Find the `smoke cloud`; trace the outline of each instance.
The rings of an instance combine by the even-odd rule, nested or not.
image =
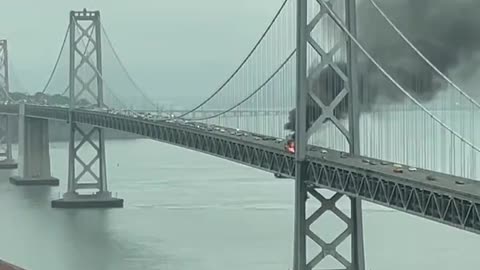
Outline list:
[[[464,0],[377,0],[378,4],[396,25],[429,60],[442,72],[448,76],[454,73],[457,80],[469,80],[477,73],[480,62],[480,17],[478,13],[480,9],[480,1]],[[357,13],[358,39],[367,50],[404,88],[421,101],[425,102],[435,98],[436,94],[445,89],[446,83],[425,63],[408,46],[385,21],[368,0],[362,0],[357,3]],[[373,64],[368,61],[365,56],[359,55],[358,62],[358,67],[360,79],[360,89],[361,109],[368,112],[374,104],[381,103],[402,102],[406,97],[390,83]],[[343,88],[343,80],[330,66],[323,68],[319,73],[320,65],[309,68],[308,85],[324,104],[329,104],[333,99]],[[308,115],[307,126],[320,116],[321,111],[313,100],[309,100],[307,111]],[[347,115],[348,102],[346,98],[334,113],[336,117],[344,119]],[[289,113],[289,120],[285,125],[285,129],[294,131],[295,125],[295,109]],[[346,63],[336,63],[342,71],[346,72]]]

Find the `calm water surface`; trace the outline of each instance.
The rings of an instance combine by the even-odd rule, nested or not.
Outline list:
[[[67,172],[67,143],[51,143],[52,174],[61,179],[61,187],[16,187],[8,183],[8,172],[2,172],[0,183],[0,257],[31,270],[105,270],[141,269],[218,270],[287,270],[291,264],[293,220],[293,181],[275,179],[269,174],[203,154],[147,140],[107,141],[107,163],[110,189],[126,200],[125,208],[108,210],[72,210],[50,209],[50,201],[64,192]],[[480,236],[462,231],[370,204],[365,204],[364,217],[367,269],[376,270],[477,269],[480,262],[477,249],[480,245]],[[329,216],[314,226],[319,230],[330,232],[343,230],[342,224],[334,218]],[[336,267],[332,259],[324,267]],[[331,233],[324,236],[331,240]]]

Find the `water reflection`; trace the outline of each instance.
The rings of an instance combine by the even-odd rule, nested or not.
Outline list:
[[[9,173],[0,170],[0,258],[16,263],[29,270],[41,269],[58,270],[134,270],[138,269],[213,270],[219,269],[240,270],[269,270],[288,269],[291,263],[293,218],[293,182],[275,180],[272,175],[202,154],[147,140],[107,142],[108,156],[107,162],[110,188],[126,200],[125,208],[101,210],[95,209],[52,209],[49,202],[65,191],[67,144],[57,143],[57,147],[52,153],[52,174],[61,179],[60,187],[17,187],[8,182]],[[365,240],[368,269],[414,270],[433,269],[438,270],[461,269],[474,269],[480,262],[480,258],[475,256],[480,237],[418,218],[391,211],[376,211],[386,209],[370,204],[365,204]],[[327,221],[322,228],[332,228]]]

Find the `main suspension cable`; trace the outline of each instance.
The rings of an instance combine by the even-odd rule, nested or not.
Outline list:
[[[195,111],[212,99],[214,97],[231,81],[253,54],[256,50],[257,48],[263,40],[281,13],[285,6],[288,1],[289,0],[284,0],[284,1],[272,20],[257,42],[252,49],[241,63],[237,68],[216,91],[212,94],[206,99],[198,105],[192,109],[178,116],[180,118],[191,113]]]
[[[43,94],[45,93],[51,81],[59,63],[62,53],[64,49],[69,31],[68,31],[70,27],[70,24],[68,24],[61,47],[61,48],[58,54],[56,61],[52,70],[46,83],[43,88],[41,92]]]
[[[101,28],[104,35],[108,43],[111,48],[114,55],[129,80],[133,85],[141,94],[148,102],[152,104],[155,109],[156,105],[152,100],[152,99],[148,97],[145,93],[139,86],[130,74],[121,60],[116,51],[104,27],[101,23]]]
[[[269,82],[279,73],[292,57],[294,54],[295,56],[296,49],[294,49],[282,64],[269,76],[265,82],[261,84],[258,88],[242,100],[226,110],[208,117],[198,118],[187,118],[189,119],[182,118],[180,119],[187,120],[197,121],[202,120],[207,120],[215,118],[225,114],[233,110],[241,105],[247,101],[255,95]]]

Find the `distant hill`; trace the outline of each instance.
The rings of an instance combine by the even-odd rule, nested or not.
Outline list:
[[[38,92],[32,95],[32,94],[16,92],[10,92],[9,97],[15,101],[22,101],[28,103],[40,104],[47,105],[69,105],[69,96],[57,94],[51,95]],[[88,106],[93,104],[85,99],[80,99],[77,104],[79,106]]]

